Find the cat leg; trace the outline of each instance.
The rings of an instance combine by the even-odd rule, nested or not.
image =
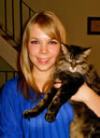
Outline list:
[[[61,101],[60,100],[61,94],[59,89],[56,95],[55,95],[52,101],[49,105],[48,107],[48,111],[45,116],[45,119],[49,122],[53,122],[56,118],[56,114],[57,114],[59,109],[61,105]]]
[[[52,92],[50,91],[46,94],[45,95],[43,99],[33,108],[25,111],[24,112],[23,114],[25,118],[35,117],[41,113],[45,108],[47,108],[51,101],[53,97],[56,93],[57,92],[56,88],[52,88]]]
[[[62,80],[62,84],[63,83],[61,87],[58,91],[56,95],[54,97],[52,101],[48,107],[48,111],[45,116],[46,120],[50,122],[54,121],[59,110],[62,105],[69,100],[71,96],[75,94],[80,86],[84,83],[84,79],[81,75],[77,74],[79,75],[75,74],[77,75],[71,76],[67,75],[67,78],[64,80]]]

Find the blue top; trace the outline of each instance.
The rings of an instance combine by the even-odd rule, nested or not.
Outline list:
[[[29,120],[24,118],[23,115],[23,111],[27,109],[31,108],[36,105],[43,96],[42,96],[37,100],[34,101],[25,99],[23,95],[22,94],[20,89],[17,89],[17,85],[18,77],[7,82],[4,87],[1,93],[0,94],[0,138],[67,138],[71,137],[69,135],[70,124],[73,118],[74,114],[73,109],[70,103],[65,103],[61,108],[57,116],[56,121],[55,121],[51,123],[47,122],[44,117],[46,112],[47,112],[47,109],[44,110],[41,114],[34,118],[32,118]],[[34,97],[36,96],[34,92]]]

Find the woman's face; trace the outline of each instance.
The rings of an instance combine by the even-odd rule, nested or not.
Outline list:
[[[30,30],[30,35],[28,45],[28,49],[29,57],[33,65],[33,70],[40,71],[49,71],[53,69],[55,65],[55,63],[59,54],[60,50],[60,43],[55,39],[50,38],[46,33],[41,30],[37,24],[36,24],[32,26]]]

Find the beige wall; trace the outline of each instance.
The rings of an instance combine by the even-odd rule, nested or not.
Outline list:
[[[30,5],[30,7],[36,11],[43,9],[50,10],[54,11],[61,19],[63,22],[65,26],[67,31],[68,31],[69,43],[80,44],[78,45],[87,46],[91,46],[93,50],[92,51],[89,61],[94,64],[100,74],[100,61],[99,63],[100,55],[100,35],[88,35],[87,32],[87,17],[90,16],[99,16],[100,18],[100,0],[64,0],[33,0],[27,1],[29,0],[24,0],[26,3]]]
[[[12,67],[8,65],[8,63],[4,61],[5,60],[0,57],[0,71],[5,71],[5,70],[9,71],[13,71]]]

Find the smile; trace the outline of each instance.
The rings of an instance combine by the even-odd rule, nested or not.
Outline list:
[[[38,58],[38,62],[41,64],[47,64],[49,60],[49,59],[42,58]]]

